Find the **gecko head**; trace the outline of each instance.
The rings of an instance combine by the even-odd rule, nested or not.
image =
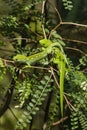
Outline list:
[[[42,39],[38,42],[44,47],[47,47],[52,44],[52,41],[48,39],[44,38],[46,39]]]

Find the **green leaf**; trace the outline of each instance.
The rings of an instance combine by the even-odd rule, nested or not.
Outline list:
[[[63,46],[65,46],[65,43],[61,40],[58,39],[58,42]]]
[[[32,111],[32,114],[35,115],[36,113],[36,111]]]
[[[29,112],[24,111],[23,114],[24,115],[26,115],[27,117],[28,113]]]
[[[22,124],[24,128],[27,126],[27,123],[25,123],[24,120]]]
[[[39,82],[43,85],[45,85],[47,83],[43,80],[42,80]]]
[[[44,87],[40,85],[39,84],[38,89],[42,90],[43,88]]]
[[[52,35],[54,38],[54,39],[58,38],[56,39],[61,39],[62,40],[61,34],[60,36],[57,32],[58,31],[54,31],[53,30]]]
[[[30,102],[29,105],[29,106],[33,107],[34,105],[34,104]]]
[[[31,109],[31,108],[28,104],[27,109],[29,112]]]
[[[47,93],[43,93],[43,96],[46,97],[47,95]]]
[[[37,107],[35,107],[35,110],[38,111],[40,109]]]
[[[41,101],[44,101],[46,99],[43,97],[41,97]]]
[[[49,80],[49,76],[44,76],[44,78],[48,81]]]
[[[36,100],[35,99],[31,99],[32,102],[35,103],[36,103]]]
[[[32,118],[33,117],[29,115],[28,119],[31,120]]]
[[[30,124],[28,123],[32,122],[28,119],[26,119],[26,123]]]

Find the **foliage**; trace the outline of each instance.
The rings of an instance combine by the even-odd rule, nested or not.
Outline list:
[[[65,7],[65,9],[70,10],[72,10],[73,7],[72,0],[62,0],[63,4]]]
[[[12,97],[13,91],[15,91],[13,97],[16,101],[18,105],[14,105],[15,109],[19,108],[23,111],[22,116],[18,117],[17,121],[16,130],[23,130],[25,127],[27,130],[27,126],[32,127],[32,122],[34,118],[38,111],[39,111],[43,108],[47,111],[46,117],[42,127],[47,127],[44,129],[51,129],[58,120],[59,120],[58,124],[60,129],[69,129],[74,130],[79,129],[86,130],[87,126],[87,113],[86,115],[87,109],[87,79],[86,75],[82,72],[80,67],[86,66],[87,60],[86,55],[79,59],[80,64],[75,67],[69,58],[68,59],[64,51],[66,43],[62,39],[62,38],[54,28],[51,35],[50,29],[50,24],[47,18],[44,23],[45,16],[35,7],[39,4],[46,1],[39,0],[32,2],[28,0],[27,2],[24,0],[21,2],[13,0],[13,1],[8,0],[8,1],[4,0],[5,3],[10,6],[11,10],[9,12],[10,15],[5,15],[0,18],[0,32],[1,30],[0,39],[0,48],[2,52],[0,55],[0,83],[4,78],[5,74],[11,73],[9,77],[10,81],[9,86],[4,88],[4,90],[2,86],[2,92],[7,99],[2,107],[3,113],[8,109],[10,101]],[[66,9],[71,10],[73,6],[72,1],[66,0],[62,0],[63,3]],[[48,103],[47,108],[43,107],[44,101]],[[6,50],[6,47],[9,53],[2,55]],[[64,120],[64,116],[67,116],[68,120]],[[65,121],[61,127],[61,121]],[[0,113],[0,116],[4,115]],[[49,100],[47,102],[47,97]],[[51,98],[48,96],[51,95]],[[46,7],[41,7],[44,8]]]
[[[26,106],[26,111],[24,111],[22,116],[20,120],[19,118],[19,121],[17,125],[19,125],[16,127],[20,127],[20,122],[21,124],[21,130],[23,126],[23,128],[28,124],[26,123],[30,123],[32,119],[32,116],[36,114],[36,113],[39,109],[39,108],[41,105],[43,101],[44,99],[45,101],[45,98],[50,91],[51,91],[51,87],[50,86],[51,82],[54,82],[52,81],[51,80],[51,76],[50,79],[47,75],[45,76],[44,77],[39,83],[37,82],[38,78],[39,77],[33,76],[32,78],[31,85],[33,85],[31,89],[31,98],[29,102]],[[28,96],[29,96],[29,92],[28,94],[26,90],[25,95]],[[22,93],[23,95],[24,92],[24,88]]]
[[[77,128],[79,129],[81,127],[81,129],[86,129],[87,125],[86,127],[87,117],[86,113],[87,109],[87,106],[86,108],[87,104],[86,102],[87,98],[86,100],[87,96],[86,91],[87,91],[86,84],[87,86],[86,82],[87,78],[86,78],[85,74],[81,73],[83,72],[78,71],[78,69],[74,67],[72,67],[72,69],[70,71],[70,75],[67,76],[70,76],[66,78],[69,79],[66,81],[68,81],[66,86],[67,88],[65,89],[68,89],[69,95],[72,100],[71,101],[75,109],[76,110],[70,109],[71,111],[70,119],[71,123],[71,129],[73,130],[77,130]],[[80,121],[82,120],[83,122]],[[85,112],[85,116],[84,114]],[[84,125],[83,123],[84,121]],[[80,124],[81,126],[79,126]]]

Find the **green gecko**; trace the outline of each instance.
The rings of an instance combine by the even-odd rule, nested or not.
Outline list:
[[[60,47],[59,43],[53,43],[49,40],[45,39],[45,44],[44,43],[44,38],[42,42],[41,40],[40,43],[41,45],[45,46],[44,50],[38,53],[34,54],[30,56],[26,56],[21,54],[17,54],[17,55],[13,57],[13,61],[14,60],[21,63],[25,63],[29,65],[31,65],[42,59],[52,52],[53,48],[53,47],[57,46]],[[47,46],[45,45],[47,43],[48,45]],[[44,44],[44,45],[43,45],[43,44]]]
[[[56,42],[54,43],[47,39],[42,39],[41,41],[40,39],[40,43],[44,48],[45,49],[41,52],[34,54],[30,56],[20,55],[22,54],[17,54],[17,55],[13,57],[13,60],[17,61],[23,63],[21,62],[28,64],[26,65],[31,65],[36,63],[38,61],[42,59],[47,56],[47,55],[51,53],[54,54],[53,57],[53,62],[55,65],[56,63],[59,69],[60,75],[60,102],[61,114],[63,117],[63,99],[64,93],[63,95],[64,89],[64,79],[66,68],[67,60],[63,50],[62,47],[59,42]]]
[[[17,55],[13,57],[13,61],[14,60],[21,63],[25,63],[29,65],[31,65],[42,59],[47,56],[47,55],[51,53],[52,49],[53,48],[49,47],[47,48],[41,52],[34,54],[30,56],[26,56],[21,54],[17,54]]]
[[[44,40],[43,38],[40,42],[41,42],[41,45],[45,46],[43,47],[47,47],[47,45],[49,45],[49,46],[53,45],[55,47],[54,52],[55,55],[53,57],[53,63],[57,64],[60,74],[60,84],[59,82],[60,86],[60,103],[61,115],[63,118],[63,103],[64,89],[64,78],[66,70],[66,63],[68,65],[67,59],[65,55],[62,47],[60,43],[57,42],[56,44],[56,42],[52,44],[51,40],[50,42],[49,40],[48,44],[47,43],[47,39]]]

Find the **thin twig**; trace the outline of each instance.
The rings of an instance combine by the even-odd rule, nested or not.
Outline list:
[[[42,26],[44,37],[45,38],[47,38],[44,25],[44,18],[45,6],[46,1],[44,0],[42,4]]]
[[[57,13],[59,20],[59,24],[56,25],[51,31],[49,35],[49,40],[51,36],[51,35],[56,29],[62,25],[70,25],[82,27],[86,27],[87,29],[87,25],[83,24],[76,23],[72,22],[66,22],[62,21],[62,18],[60,14],[58,9],[55,7],[54,8]],[[53,6],[52,4],[51,6]]]
[[[60,27],[61,24],[60,23],[56,25],[50,32],[48,39],[50,39],[51,36],[54,31],[59,27]]]
[[[87,54],[82,51],[82,50],[75,48],[70,47],[66,47],[64,48],[72,50],[77,51],[86,56],[87,56]]]
[[[67,41],[74,42],[82,44],[87,44],[87,42],[83,41],[70,39],[62,38],[62,40]]]
[[[67,116],[63,118],[62,118],[58,121],[53,123],[53,126],[58,125],[63,122],[69,117]]]
[[[48,1],[49,3],[53,8],[57,14],[59,21],[59,25],[58,23],[50,32],[48,39],[50,39],[51,35],[61,24],[60,23],[62,23],[62,18],[60,14],[58,9],[53,5],[52,4],[50,1]]]
[[[7,66],[9,65],[6,63],[10,63],[14,64],[15,62],[14,61],[1,58],[1,59],[6,67]]]
[[[60,87],[55,75],[52,67],[50,67],[51,72],[55,81],[57,85],[58,89],[60,89]]]
[[[58,14],[60,23],[62,23],[62,19],[58,9],[55,7],[54,8],[57,13]]]
[[[45,70],[50,71],[50,68],[43,67],[37,66],[25,66],[25,68],[24,66],[22,70],[26,69],[27,68],[33,68]]]
[[[81,24],[70,22],[64,22],[62,21],[54,27],[51,31],[49,35],[49,39],[50,38],[52,33],[58,28],[62,25],[70,25],[82,27],[86,27],[87,29],[87,25]]]
[[[11,107],[10,106],[8,107],[10,111],[16,120],[18,121],[18,119],[14,113]]]
[[[62,19],[58,9],[49,1],[48,2],[51,6],[51,8],[52,6],[54,10],[57,14],[59,21],[59,23],[62,22]]]
[[[75,107],[69,102],[65,95],[64,96],[64,97],[68,106],[69,106],[75,111],[76,111]]]
[[[80,24],[72,22],[60,22],[61,25],[70,25],[82,27],[86,27],[87,29],[87,25],[83,24]]]

